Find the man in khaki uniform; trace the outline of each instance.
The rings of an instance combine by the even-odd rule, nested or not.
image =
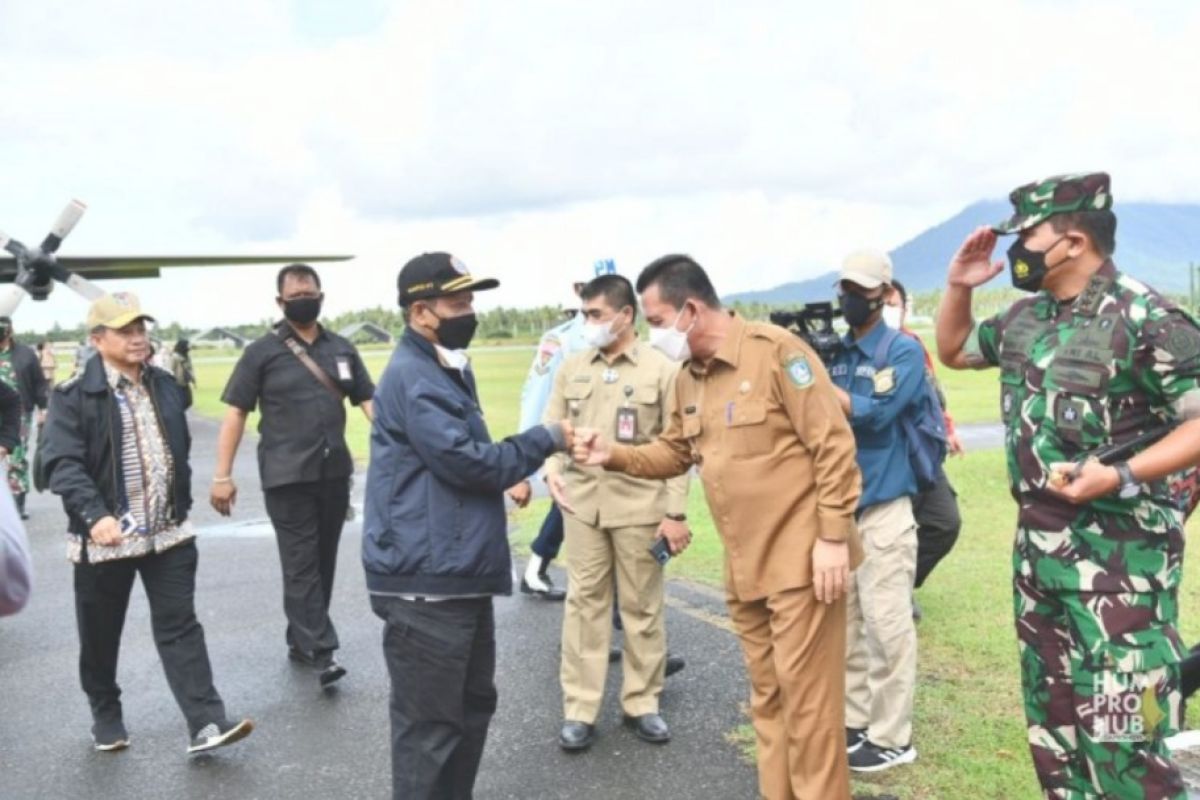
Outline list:
[[[658,538],[665,538],[673,554],[684,550],[690,538],[685,517],[688,483],[687,473],[668,480],[645,480],[574,465],[565,459],[553,458],[546,465],[546,480],[559,507],[565,512],[568,592],[563,622],[561,680],[565,712],[559,745],[568,750],[584,750],[592,744],[609,661],[614,572],[616,580],[619,610],[625,633],[622,703],[626,721],[643,740],[658,744],[669,740],[669,729],[658,712],[666,658],[662,568],[650,551]],[[636,300],[631,283],[620,275],[602,275],[583,287],[584,340],[589,349],[568,358],[558,372],[544,416],[608,431],[619,441],[632,444],[647,443],[661,433],[669,416],[677,365],[655,350],[638,343],[635,330]]]
[[[746,321],[722,308],[705,271],[688,256],[672,255],[657,259],[642,272],[637,285],[654,345],[674,359],[689,361],[676,380],[676,398],[667,429],[652,443],[635,447],[611,443],[609,434],[595,430],[576,431],[575,461],[645,478],[670,478],[698,465],[713,518],[724,543],[727,602],[742,645],[752,687],[751,711],[757,736],[760,793],[769,800],[847,800],[850,796],[847,757],[843,742],[846,621],[845,591],[850,572],[863,558],[853,517],[861,489],[853,436],[823,366],[809,346],[779,327]]]

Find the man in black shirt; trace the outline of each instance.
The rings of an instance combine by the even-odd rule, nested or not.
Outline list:
[[[218,439],[217,465],[209,500],[221,515],[230,515],[238,491],[231,477],[232,464],[250,412],[260,407],[259,467],[266,507],[276,532],[282,567],[289,658],[318,670],[320,686],[327,687],[346,673],[332,656],[339,643],[329,612],[339,540],[347,512],[353,463],[345,438],[345,397],[371,419],[374,386],[354,345],[316,323],[323,299],[319,276],[309,265],[295,264],[282,268],[277,279],[277,302],[285,318],[270,332],[248,346],[232,373],[221,400],[229,405]]]

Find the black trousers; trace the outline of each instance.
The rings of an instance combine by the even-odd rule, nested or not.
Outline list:
[[[391,681],[391,717],[393,800],[470,800],[490,723],[498,702],[494,680],[496,648],[492,598],[483,598],[423,603],[372,594],[372,609],[384,622],[383,649]]]
[[[154,640],[172,693],[186,718],[191,736],[210,723],[225,723],[225,707],[213,684],[213,680],[203,630],[194,611],[194,593],[198,554],[194,541],[189,541],[161,553],[95,564],[77,563],[74,571],[75,607],[81,648],[79,666],[82,687],[88,697],[94,719],[98,724],[122,720],[116,673],[121,636],[135,576],[140,573],[149,604]]]
[[[292,484],[264,490],[266,508],[275,530],[283,577],[283,604],[288,623],[285,637],[288,644],[318,659],[327,658],[339,645],[337,634],[329,615],[339,544],[349,502],[350,482],[345,477],[315,482]]]
[[[962,523],[957,501],[957,495],[943,471],[936,483],[929,489],[916,495],[913,499],[913,514],[918,526],[918,550],[915,586],[920,588],[934,568],[952,549],[959,535]]]

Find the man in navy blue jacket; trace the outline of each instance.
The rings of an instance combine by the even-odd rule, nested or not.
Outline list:
[[[473,278],[460,260],[446,253],[425,253],[409,261],[398,275],[399,300],[408,326],[377,387],[368,476],[362,554],[373,611],[385,621],[384,652],[392,683],[391,705],[393,796],[410,800],[470,798],[496,701],[493,595],[511,595],[513,579],[503,492],[537,470],[549,455],[568,448],[573,433],[569,422],[537,426],[496,444],[489,439],[466,350],[476,329],[473,292],[497,288],[497,280]]]
[[[912,743],[912,713],[917,671],[917,637],[911,613],[917,554],[917,530],[912,511],[912,498],[917,492],[917,478],[910,461],[907,440],[901,430],[900,415],[909,414],[928,390],[924,359],[919,342],[905,335],[896,336],[881,318],[885,298],[892,286],[892,264],[886,253],[862,249],[847,256],[838,278],[841,310],[850,330],[829,372],[855,436],[863,489],[855,516],[867,557],[851,578],[848,590],[845,724],[850,770],[870,773],[913,762],[917,755]]]

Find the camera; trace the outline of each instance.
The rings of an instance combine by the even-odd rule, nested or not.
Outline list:
[[[841,310],[835,307],[831,301],[806,303],[801,309],[771,312],[769,318],[771,323],[786,328],[799,336],[816,352],[824,364],[830,365],[843,348],[842,337],[833,329],[833,319],[841,316]]]

